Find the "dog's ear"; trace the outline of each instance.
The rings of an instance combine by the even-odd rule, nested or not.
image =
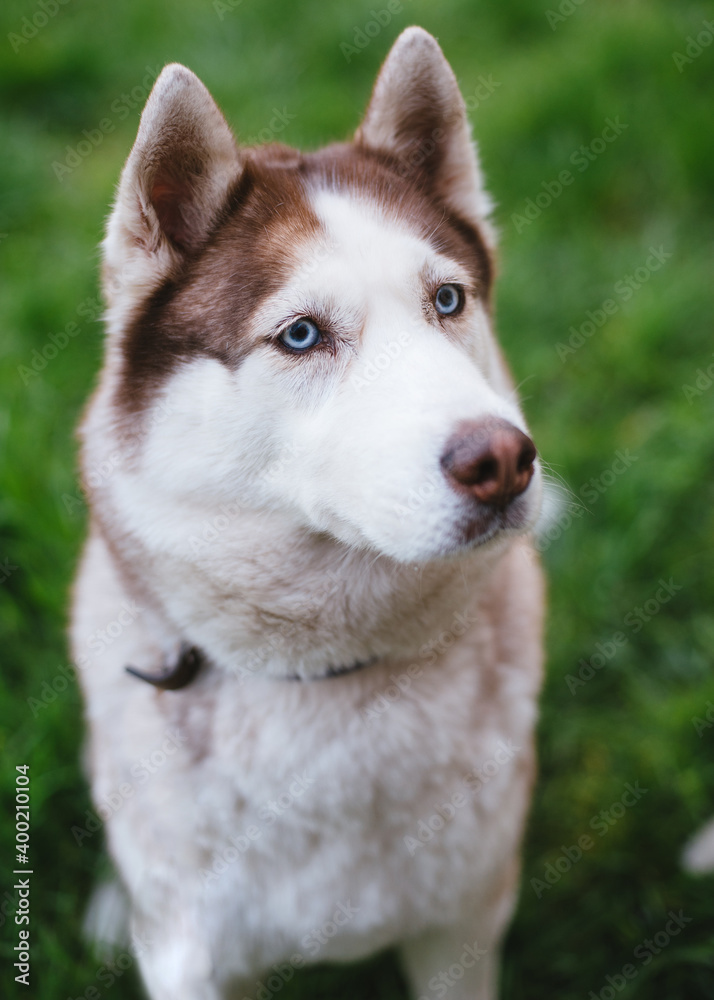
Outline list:
[[[380,71],[362,124],[355,137],[357,142],[374,149],[384,150],[396,159],[398,168],[403,175],[416,177],[433,196],[479,227],[492,241],[493,235],[487,221],[492,205],[484,189],[466,110],[455,76],[435,39],[421,27],[409,27],[397,38]]]
[[[156,81],[143,111],[137,137],[122,174],[104,245],[104,269],[105,289],[110,306],[118,300],[132,300],[152,289],[169,274],[184,255],[199,249],[209,234],[225,201],[228,189],[239,176],[241,168],[240,156],[230,129],[207,89],[193,73],[178,63],[165,67]]]

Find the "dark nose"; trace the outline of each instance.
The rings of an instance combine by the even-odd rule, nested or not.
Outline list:
[[[524,433],[507,421],[496,417],[477,422],[463,423],[447,444],[441,459],[441,464],[448,477],[461,489],[465,489],[480,502],[496,507],[503,508],[527,488],[534,472],[533,464],[537,453],[533,441]]]

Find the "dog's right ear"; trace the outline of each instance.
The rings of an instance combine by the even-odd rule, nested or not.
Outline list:
[[[495,235],[489,221],[491,202],[485,190],[465,105],[455,75],[434,37],[420,27],[413,26],[404,30],[394,43],[378,75],[368,107],[356,137],[358,144],[391,153],[403,176],[418,178],[435,198],[478,227],[482,235],[492,247],[495,242]]]
[[[104,287],[109,306],[130,306],[151,291],[173,271],[184,255],[199,249],[208,236],[225,201],[228,190],[241,172],[240,155],[230,129],[207,89],[191,71],[179,64],[169,64],[159,75],[144,108],[137,137],[121,176],[116,201],[108,223],[104,247]]]

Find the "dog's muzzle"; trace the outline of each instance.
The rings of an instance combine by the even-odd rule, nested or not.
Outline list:
[[[527,521],[527,504],[517,502],[527,489],[533,477],[536,448],[530,437],[506,420],[494,416],[480,421],[463,422],[447,442],[441,458],[441,467],[451,487],[463,500],[463,518],[460,529],[462,543],[484,543],[502,529],[521,529]]]

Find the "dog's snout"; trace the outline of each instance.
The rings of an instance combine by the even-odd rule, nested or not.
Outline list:
[[[510,423],[500,418],[490,418],[479,422],[469,422],[462,425],[448,442],[441,459],[442,468],[457,488],[466,490],[478,500],[491,506],[502,508],[525,491],[531,480],[534,470],[533,464],[537,453],[532,439]]]

